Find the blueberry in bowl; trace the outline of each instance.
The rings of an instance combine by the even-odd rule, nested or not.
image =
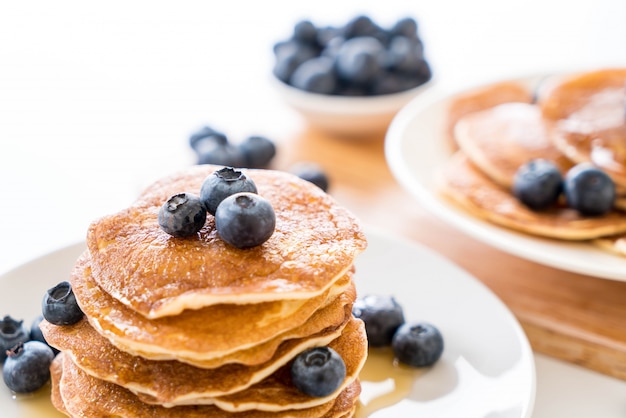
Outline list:
[[[287,103],[304,116],[310,125],[334,135],[346,137],[370,138],[383,134],[391,120],[400,108],[431,84],[432,74],[431,67],[424,54],[424,44],[418,32],[417,20],[405,16],[386,28],[381,26],[365,15],[358,15],[341,26],[320,26],[309,20],[303,20],[296,23],[290,36],[274,45],[273,51],[274,55],[273,80],[277,91]]]

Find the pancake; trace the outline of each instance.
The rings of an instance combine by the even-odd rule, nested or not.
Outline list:
[[[265,378],[273,373],[299,353],[310,347],[326,345],[340,336],[351,316],[346,316],[345,321],[336,327],[330,327],[316,334],[298,339],[288,340],[281,344],[271,359],[261,365],[249,366],[233,363],[212,369],[203,369],[175,361],[153,361],[121,351],[94,330],[85,319],[71,326],[55,326],[43,320],[41,328],[48,343],[71,357],[75,364],[90,375],[124,387],[134,392],[150,395],[159,403],[177,404],[189,403],[195,399],[221,396],[240,391]]]
[[[444,125],[446,141],[453,152],[458,149],[454,131],[456,123],[464,116],[474,112],[487,109],[503,103],[515,102],[528,103],[533,102],[533,92],[522,83],[510,81],[505,81],[497,83],[482,86],[456,95],[446,109]]]
[[[506,188],[512,187],[515,174],[520,167],[532,159],[541,158],[554,162],[560,169],[564,173],[573,166],[572,162],[559,150],[552,143],[548,136],[539,106],[527,103],[515,103],[511,102],[498,105],[488,109],[471,113],[463,117],[457,122],[454,132],[459,147],[472,162],[495,182]]]
[[[158,181],[145,190],[134,205],[113,215],[103,217],[90,225],[87,236],[87,245],[92,258],[93,279],[111,296],[148,319],[180,314],[187,309],[197,309],[216,304],[247,304],[279,300],[310,299],[322,294],[351,269],[355,256],[366,248],[366,241],[358,223],[351,213],[337,204],[333,198],[311,183],[285,172],[266,170],[245,170],[246,175],[256,183],[259,194],[270,201],[276,213],[276,228],[269,240],[257,247],[240,249],[228,245],[217,235],[213,216],[208,215],[206,225],[196,236],[185,238],[172,237],[160,229],[157,222],[158,210],[170,195],[184,191],[198,195],[204,179],[219,167],[211,166],[195,166]]]
[[[438,187],[441,194],[451,202],[477,217],[514,230],[538,236],[568,240],[586,240],[626,232],[626,214],[614,210],[601,217],[583,217],[575,210],[564,207],[557,207],[544,211],[532,211],[511,194],[509,190],[498,185],[473,165],[464,153],[458,151],[441,170]]]
[[[358,381],[354,381],[350,386],[343,390],[336,399],[315,407],[306,409],[280,412],[248,411],[233,414],[222,410],[213,405],[183,406],[168,408],[156,405],[148,405],[143,403],[131,392],[121,387],[90,376],[74,365],[72,361],[61,354],[54,360],[57,364],[62,361],[62,373],[54,372],[52,376],[53,382],[53,387],[58,387],[63,406],[70,416],[79,417],[106,417],[147,418],[210,418],[226,417],[243,418],[268,418],[272,417],[283,418],[307,418],[311,417],[332,418],[340,418],[353,410],[360,392],[360,385]]]
[[[229,395],[215,397],[197,398],[192,400],[192,404],[214,404],[225,411],[238,412],[250,410],[261,410],[274,412],[292,409],[302,409],[309,408],[326,403],[334,398],[354,381],[355,381],[367,358],[367,342],[364,325],[361,320],[352,318],[348,323],[340,336],[327,345],[332,348],[343,358],[346,366],[346,377],[343,383],[334,393],[324,397],[312,397],[304,394],[297,389],[292,382],[290,373],[291,361],[282,367],[266,379],[243,390]],[[138,398],[144,402],[161,404],[163,403],[149,396],[139,393]],[[162,404],[167,407],[181,405],[174,403]]]
[[[590,162],[604,171],[621,187],[626,187],[626,68],[615,68],[587,72],[564,78],[559,84],[551,88],[541,104],[543,117],[550,122],[549,134],[556,147],[574,162]]]
[[[597,238],[592,241],[592,244],[602,249],[610,252],[616,255],[622,256],[626,256],[626,234],[622,234],[620,235]]]
[[[90,260],[87,252],[78,260],[70,278],[77,300],[94,328],[122,350],[154,359],[178,359],[184,361],[198,361],[216,359],[231,353],[258,345],[305,323],[318,309],[335,300],[339,301],[328,314],[332,318],[331,325],[344,318],[344,305],[352,302],[356,296],[350,274],[346,275],[335,286],[319,296],[306,300],[265,302],[243,305],[228,304],[214,305],[197,310],[188,310],[176,316],[169,316],[150,320],[112,298],[95,283],[90,273]]]
[[[50,367],[51,379],[51,401],[53,406],[60,412],[66,415],[69,415],[69,413],[65,408],[63,400],[61,396],[60,389],[60,381],[62,373],[63,363],[63,353],[55,357],[52,362]]]

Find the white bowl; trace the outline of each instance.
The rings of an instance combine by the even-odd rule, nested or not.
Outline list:
[[[286,103],[301,114],[308,123],[314,128],[334,136],[350,139],[369,139],[382,137],[386,131],[391,121],[398,111],[419,94],[432,86],[433,80],[415,88],[398,93],[374,96],[347,96],[327,95],[307,92],[288,85],[273,77],[272,82],[277,92]]]

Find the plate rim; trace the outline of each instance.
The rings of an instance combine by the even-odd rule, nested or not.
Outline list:
[[[475,239],[513,255],[557,269],[609,280],[626,281],[626,267],[620,271],[604,263],[598,261],[591,264],[580,258],[572,257],[567,264],[561,259],[556,259],[547,251],[543,251],[528,245],[520,246],[517,241],[527,244],[540,242],[545,246],[567,247],[576,248],[590,255],[617,262],[622,256],[612,254],[608,251],[577,242],[563,242],[531,236],[499,226],[471,216],[440,198],[426,185],[415,179],[406,156],[402,152],[406,131],[419,115],[437,105],[442,106],[458,94],[471,91],[484,86],[504,81],[513,82],[532,83],[555,74],[556,73],[535,73],[525,76],[494,80],[455,90],[433,89],[415,98],[399,111],[393,119],[385,136],[384,152],[390,170],[400,185],[433,214],[443,220],[449,222]]]

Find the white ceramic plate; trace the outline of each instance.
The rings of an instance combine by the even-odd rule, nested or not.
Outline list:
[[[400,184],[436,215],[473,237],[502,250],[532,261],[560,269],[607,279],[626,281],[626,259],[584,243],[567,242],[534,237],[503,228],[471,216],[440,198],[436,192],[433,184],[434,174],[450,155],[442,134],[443,115],[452,95],[435,87],[412,101],[398,113],[392,122],[386,136],[385,151],[389,167]],[[547,75],[530,77],[516,80],[534,85],[547,77]]]
[[[441,330],[445,340],[444,354],[435,366],[424,371],[395,367],[384,349],[371,355],[363,375],[362,405],[357,416],[412,418],[416,416],[433,417],[464,417],[515,418],[530,417],[535,397],[535,373],[533,355],[522,329],[511,313],[485,286],[441,256],[416,244],[368,229],[369,249],[357,259],[357,288],[360,294],[393,294],[404,307],[406,319],[432,322]],[[60,250],[35,260],[0,277],[0,304],[5,314],[31,321],[40,311],[41,298],[46,289],[65,279],[84,246],[80,244]],[[24,418],[36,416],[40,418],[63,416],[54,411],[45,392],[32,397],[14,399],[3,384],[0,393],[0,409],[3,417]]]

